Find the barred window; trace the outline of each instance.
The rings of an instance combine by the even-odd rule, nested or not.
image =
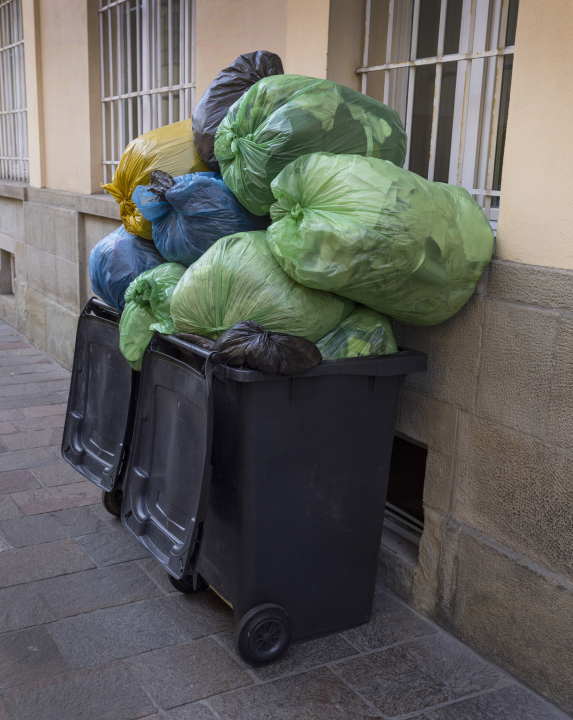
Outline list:
[[[23,32],[21,0],[0,0],[0,178],[27,182],[29,177],[28,162],[27,124]]]
[[[190,117],[194,103],[194,4],[193,0],[99,0],[102,106],[104,182],[109,182],[127,144],[137,136],[149,130]]]
[[[408,136],[408,147],[405,167],[428,179],[460,185],[467,189],[481,205],[492,226],[496,230],[501,190],[501,178],[511,83],[518,5],[518,0],[366,0],[366,27],[363,66],[356,71],[362,74],[362,91],[388,104],[400,114]]]

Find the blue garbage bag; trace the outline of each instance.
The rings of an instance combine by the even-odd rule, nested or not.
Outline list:
[[[172,178],[166,173],[156,170],[152,175],[149,186],[138,186],[133,193],[132,198],[142,215],[152,223],[152,237],[157,248],[167,261],[190,266],[220,238],[241,232],[267,229],[270,222],[269,217],[255,216],[241,205],[224,182],[220,174],[213,172],[199,172]]]
[[[130,234],[121,226],[99,242],[91,251],[89,259],[89,273],[93,291],[107,303],[122,311],[124,307],[124,294],[131,282],[142,273],[166,262],[152,242]]]

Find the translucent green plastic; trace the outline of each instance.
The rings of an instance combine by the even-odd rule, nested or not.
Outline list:
[[[372,158],[317,153],[300,158],[285,168],[271,185],[277,202],[271,208],[272,223],[267,232],[268,245],[284,270],[295,280],[309,287],[333,292],[356,301],[407,324],[432,325],[443,321],[458,312],[471,296],[480,277],[491,258],[494,240],[492,230],[480,207],[462,187],[430,182],[389,162]]]
[[[406,136],[400,118],[396,112],[380,102],[347,87],[330,81],[297,75],[277,75],[264,78],[251,87],[230,109],[218,128],[215,141],[215,152],[225,182],[243,205],[256,215],[266,215],[274,199],[269,184],[287,164],[304,154],[324,151],[340,154],[356,154],[386,159],[402,167],[406,151]]]
[[[130,284],[125,294],[125,307],[120,322],[120,350],[134,369],[140,372],[144,353],[155,331],[168,335],[176,332],[170,313],[171,298],[177,284],[187,269],[178,263],[165,263],[141,274]]]
[[[356,357],[391,354],[397,352],[397,347],[389,318],[369,308],[362,306],[357,306],[353,312],[328,334],[316,343],[324,359],[332,361]]]
[[[252,320],[258,322],[269,332],[280,332],[303,337],[314,342],[326,334],[351,312],[354,304],[325,292],[309,289],[298,284],[285,274],[269,250],[263,230],[246,233],[240,233],[220,239],[197,261],[187,269],[174,292],[171,304],[171,315],[178,331],[197,334],[214,339],[241,320]]]

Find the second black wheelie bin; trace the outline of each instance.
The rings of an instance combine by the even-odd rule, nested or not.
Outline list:
[[[132,445],[124,488],[122,523],[168,573],[180,591],[193,594],[210,586],[234,609],[237,651],[247,662],[258,664],[277,658],[288,644],[368,622],[372,607],[390,461],[400,389],[406,374],[426,370],[426,355],[405,350],[392,355],[325,362],[299,375],[284,377],[220,364],[217,354],[171,336],[155,336],[145,355],[141,374]]]

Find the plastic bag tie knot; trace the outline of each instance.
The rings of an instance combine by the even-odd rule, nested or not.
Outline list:
[[[303,218],[304,212],[302,208],[299,203],[297,203],[291,208],[290,212],[292,217],[296,220]]]

